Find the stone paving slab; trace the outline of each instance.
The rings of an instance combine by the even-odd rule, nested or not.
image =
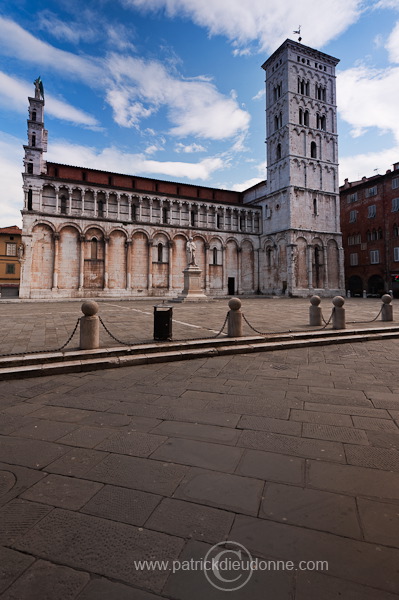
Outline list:
[[[299,438],[260,431],[243,430],[238,445],[247,448],[262,450],[306,458],[312,458],[335,461],[336,462],[345,462],[343,444],[336,442],[306,439]]]
[[[149,560],[156,557],[160,560],[176,559],[184,544],[180,538],[169,536],[165,534],[148,530],[140,530],[132,526],[60,509],[55,509],[28,532],[25,536],[21,537],[13,544],[14,548],[74,568],[86,570],[113,578],[126,583],[139,584],[153,591],[161,591],[167,577],[167,572],[138,570],[132,569],[132,560]]]
[[[327,533],[310,530],[295,526],[277,523],[242,515],[238,515],[231,532],[232,539],[242,544],[251,551],[265,557],[271,556],[283,559],[296,561],[305,560],[324,560],[328,562],[328,571],[330,575],[365,585],[373,586],[392,593],[399,593],[398,563],[399,557],[399,550],[341,537]]]
[[[19,438],[15,438],[0,436],[0,455],[3,461],[7,463],[39,469],[44,467],[67,452],[70,449],[66,446],[57,445],[53,443],[39,440]]]
[[[116,486],[106,485],[100,487],[101,489],[81,508],[81,512],[108,519],[133,525],[142,526],[147,520],[151,514],[161,501],[162,497],[157,495]],[[162,529],[157,530],[162,531]]]
[[[0,463],[0,506],[5,504],[42,479],[46,474],[35,470],[4,463]]]
[[[4,506],[0,510],[0,544],[4,546],[9,545],[18,537],[24,534],[28,531],[38,522],[48,514],[54,508],[51,506],[46,506],[45,504],[33,502],[16,498]]]
[[[316,439],[336,441],[355,444],[366,445],[368,444],[368,439],[365,432],[360,429],[356,429],[352,427],[344,427],[332,425],[309,423],[304,423],[302,433],[303,437]]]
[[[269,481],[288,483],[295,485],[300,485],[304,483],[305,467],[305,460],[297,457],[255,450],[245,450],[240,462],[236,469],[236,473],[241,475]]]
[[[166,498],[161,503],[155,510],[147,521],[144,527],[184,538],[191,538],[212,543],[218,543],[226,538],[230,530],[234,520],[234,513],[230,512],[179,500]]]
[[[368,587],[354,583],[350,581],[333,577],[315,572],[311,574],[304,572],[299,572],[297,576],[295,600],[307,600],[311,599],[330,600],[397,600],[398,596],[374,587]]]
[[[89,574],[62,566],[51,564],[50,562],[39,560],[25,571],[23,575],[13,584],[8,589],[2,596],[2,600],[49,600],[57,598],[62,598],[62,600],[74,600],[82,589],[89,583],[90,578]]]
[[[0,593],[7,589],[18,577],[22,575],[27,568],[35,561],[34,557],[6,548],[0,546]]]
[[[354,496],[362,496],[380,498],[382,489],[385,499],[399,501],[399,474],[370,468],[348,465],[341,465],[316,461],[308,461],[307,484],[312,487],[323,490],[347,494]]]
[[[292,598],[291,592],[293,587],[293,574],[291,573],[255,571],[248,583],[240,589],[231,593],[235,600],[262,600],[269,598],[276,600],[288,600]],[[220,590],[204,582],[205,578],[202,570],[190,571],[180,570],[170,576],[165,587],[165,592],[168,597],[178,600],[203,600],[206,596],[206,600],[222,600],[226,598],[227,593],[224,589]],[[182,561],[200,561],[204,559],[211,546],[194,540],[187,544],[181,557]],[[203,594],[206,589],[206,595]]]
[[[224,472],[233,472],[239,461],[243,452],[241,448],[180,438],[170,438],[150,456],[154,459],[214,470]]]
[[[273,483],[268,483],[265,488],[259,516],[268,519],[284,523],[297,525],[302,527],[320,530],[347,537],[358,539],[362,538],[361,530],[358,522],[356,502],[354,498],[333,493]]]
[[[188,471],[188,467],[181,465],[175,465],[171,463],[164,463],[154,460],[148,461],[142,458],[111,454],[99,463],[85,473],[85,478],[96,481],[131,488],[163,495],[168,495],[172,494],[182,479]]]
[[[239,431],[233,428],[225,427],[220,427],[195,423],[187,423],[180,421],[164,421],[150,432],[154,434],[165,435],[170,437],[187,438],[194,440],[231,445],[235,445],[240,435]]]
[[[20,497],[24,499],[38,502],[72,510],[79,510],[94,495],[102,488],[101,484],[80,479],[51,474],[37,483],[28,490],[23,493]]]
[[[263,482],[251,478],[193,468],[188,473],[174,494],[174,497],[204,505],[218,507],[230,511],[246,514],[257,515],[264,485]]]

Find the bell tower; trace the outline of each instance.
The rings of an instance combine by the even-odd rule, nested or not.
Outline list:
[[[35,81],[35,97],[29,97],[29,117],[27,122],[28,126],[28,144],[24,146],[25,154],[24,158],[25,174],[32,175],[40,175],[45,172],[46,164],[43,157],[43,153],[47,151],[47,145],[48,133],[44,126],[44,105],[45,105],[43,84],[39,76]]]
[[[340,60],[294,41],[287,39],[262,66],[266,73],[267,180],[264,207],[263,233],[271,239],[275,238],[273,244],[279,247],[274,262],[281,259],[283,249],[284,259],[276,275],[266,274],[266,280],[274,282],[273,289],[264,290],[276,294],[276,288],[282,288],[284,293],[303,296],[312,293],[330,296],[343,290],[343,257],[339,199],[336,88],[335,68]],[[277,281],[281,272],[284,281]]]

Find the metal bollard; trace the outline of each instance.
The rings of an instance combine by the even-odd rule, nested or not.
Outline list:
[[[367,298],[367,291],[365,290],[363,290],[363,298]]]
[[[93,301],[84,301],[81,306],[82,313],[86,316],[80,317],[80,349],[85,350],[89,350],[99,348],[99,318],[97,315],[99,308],[98,304]]]
[[[228,337],[242,337],[243,334],[242,329],[242,313],[240,309],[241,307],[241,301],[237,298],[233,298],[229,300],[228,305],[230,309],[228,313]]]
[[[332,329],[346,329],[345,316],[345,310],[343,306],[346,300],[341,296],[334,297],[332,302],[334,306],[332,318]]]
[[[310,298],[311,305],[309,309],[309,324],[312,326],[318,326],[322,325],[322,310],[319,305],[321,301],[320,296],[315,295]]]
[[[383,303],[382,309],[381,312],[381,320],[384,321],[393,321],[393,314],[392,297],[388,294],[384,294],[381,299]]]

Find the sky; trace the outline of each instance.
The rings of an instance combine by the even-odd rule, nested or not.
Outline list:
[[[8,0],[0,0],[0,173],[2,183],[0,197],[0,226],[21,225],[23,146],[26,142],[28,97],[34,95],[33,81],[40,75],[45,89],[45,125],[49,132],[47,160],[72,165],[242,191],[266,178],[265,151],[265,103],[263,63],[286,38],[297,40],[296,30],[301,27],[302,42],[340,59],[337,69],[337,84],[340,182],[383,173],[399,160],[399,0],[179,0]]]

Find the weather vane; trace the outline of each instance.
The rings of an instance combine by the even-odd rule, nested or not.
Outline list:
[[[300,34],[301,34],[301,24],[298,28],[298,30],[293,31],[293,33],[298,35],[299,36],[298,41],[299,42],[301,42],[302,38]]]

